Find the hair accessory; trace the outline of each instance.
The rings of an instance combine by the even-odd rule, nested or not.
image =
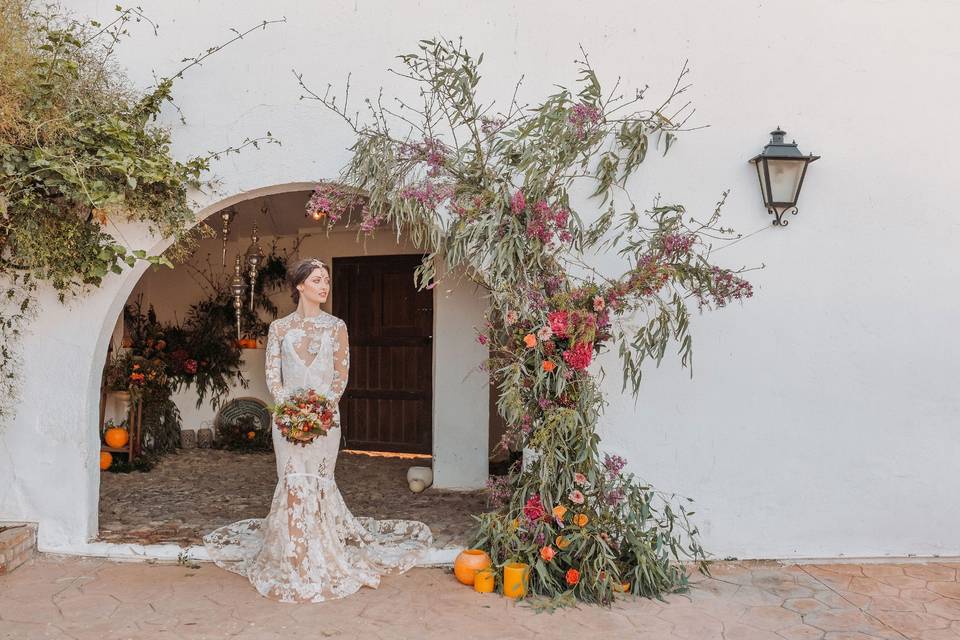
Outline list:
[[[319,268],[326,268],[326,266],[324,262],[318,259],[314,258],[310,259],[310,263],[316,267]]]

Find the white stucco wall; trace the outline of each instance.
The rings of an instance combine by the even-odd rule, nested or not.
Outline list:
[[[133,80],[141,84],[179,67],[179,60],[229,36],[228,27],[242,28],[265,18],[289,18],[209,61],[178,84],[175,97],[189,119],[185,127],[170,113],[178,155],[220,148],[270,129],[284,144],[230,157],[216,165],[220,195],[206,195],[205,203],[262,186],[334,176],[349,156],[350,130],[313,103],[301,102],[290,68],[295,66],[318,92],[352,72],[355,104],[384,85],[387,95],[413,91],[385,70],[422,37],[462,35],[472,50],[486,52],[482,85],[491,97],[507,100],[520,73],[528,78],[520,97],[534,101],[553,91],[552,82],[572,82],[581,42],[608,87],[620,75],[626,87],[650,83],[649,106],[668,92],[685,58],[691,61],[689,98],[698,111],[690,124],[711,127],[684,135],[664,160],[652,154],[632,188],[636,202],[682,201],[693,214],[706,218],[723,189],[730,188],[725,223],[753,236],[714,255],[728,266],[767,264],[765,270],[751,273],[757,296],[743,306],[707,314],[694,322],[695,375],[692,380],[672,362],[648,373],[638,402],[620,395],[616,359],[604,358],[610,403],[602,428],[605,446],[628,457],[632,469],[659,487],[696,498],[705,547],[722,557],[960,555],[960,515],[951,507],[960,483],[954,466],[958,456],[956,370],[960,305],[954,295],[960,226],[950,206],[960,163],[952,148],[960,129],[954,112],[960,93],[960,44],[953,34],[960,7],[946,0],[911,4],[867,0],[743,3],[696,0],[671,4],[615,1],[593,7],[576,2],[419,2],[414,5],[379,1],[249,3],[170,0],[143,3],[161,27],[156,39],[145,29],[118,51]],[[78,536],[96,499],[93,429],[78,444],[76,423],[96,421],[91,360],[104,352],[103,318],[114,318],[137,273],[109,280],[103,289],[61,308],[51,302],[27,339],[24,403],[15,425],[2,436],[0,518],[40,519],[42,543]],[[786,230],[770,228],[748,159],[759,150],[776,124],[824,159],[811,166],[797,217]],[[86,16],[106,16],[112,2],[75,0],[67,4]],[[612,267],[614,259],[599,256],[595,263]]]

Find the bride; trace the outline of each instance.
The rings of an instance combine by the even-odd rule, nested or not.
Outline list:
[[[317,602],[348,596],[364,586],[377,588],[382,574],[402,572],[412,567],[433,541],[429,527],[416,521],[359,519],[350,513],[333,478],[341,436],[338,409],[334,416],[337,426],[305,447],[290,443],[273,427],[272,440],[276,458],[278,479],[269,514],[263,519],[248,519],[224,526],[204,536],[203,543],[217,566],[246,576],[261,595],[285,602]],[[313,389],[337,402],[346,388],[349,364],[346,323],[320,309],[330,292],[330,273],[322,261],[308,258],[292,265],[287,276],[297,311],[270,324],[266,353],[266,382],[277,404],[298,389]]]

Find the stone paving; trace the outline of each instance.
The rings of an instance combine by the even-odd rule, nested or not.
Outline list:
[[[378,590],[364,589],[346,599],[318,604],[281,604],[259,596],[244,578],[206,563],[193,567],[174,564],[117,563],[100,559],[41,556],[0,579],[0,639],[201,639],[224,638],[273,640],[307,638],[478,638],[628,638],[642,640],[940,640],[960,638],[960,563],[789,565],[730,562],[713,564],[713,578],[695,576],[696,586],[689,594],[669,596],[666,602],[624,597],[609,609],[586,605],[539,614],[526,603],[516,604],[495,594],[478,594],[456,582],[448,569],[415,569],[403,575],[386,577]]]
[[[277,479],[274,455],[268,452],[242,453],[211,449],[186,449],[166,456],[148,473],[101,473],[99,540],[111,542],[136,542],[144,544],[171,542],[185,546],[199,543],[202,535],[224,524],[247,518],[263,517],[268,513]],[[355,515],[419,520],[431,526],[437,548],[466,545],[472,515],[486,510],[484,492],[445,491],[431,488],[420,494],[411,493],[406,482],[406,471],[411,466],[429,466],[429,459],[387,457],[341,452],[336,469],[337,482],[347,504]]]

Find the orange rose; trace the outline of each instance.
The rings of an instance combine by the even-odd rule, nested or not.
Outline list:
[[[585,526],[589,521],[589,517],[585,514],[576,514],[573,519],[573,523],[581,527]]]
[[[511,528],[516,531],[519,527],[519,520],[515,518],[511,522]]]
[[[542,363],[542,367],[545,372],[549,373],[553,371],[556,367],[555,362],[547,360]]]
[[[567,511],[566,507],[562,505],[558,505],[553,508],[552,512],[554,517],[559,520],[562,521]]]
[[[560,549],[563,550],[570,546],[570,541],[564,535],[560,535],[556,537],[555,542],[556,546]]]
[[[525,336],[523,340],[528,348],[534,348],[537,344],[537,339],[534,334],[530,333]]]
[[[566,573],[565,577],[566,583],[570,586],[574,586],[579,582],[580,578],[580,573],[578,570],[571,568]]]
[[[556,552],[551,546],[545,546],[540,549],[540,555],[542,559],[546,562],[550,562],[556,554]]]
[[[253,440],[255,437],[255,431],[250,431],[247,433],[247,437],[249,440]]]

